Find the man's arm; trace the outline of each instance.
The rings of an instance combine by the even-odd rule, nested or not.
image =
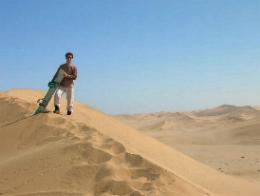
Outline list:
[[[74,67],[73,74],[70,75],[65,73],[65,78],[72,79],[72,80],[76,80],[77,78],[77,69],[75,65]]]

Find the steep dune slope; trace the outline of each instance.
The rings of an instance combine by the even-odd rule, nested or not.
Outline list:
[[[50,113],[41,114],[34,116],[30,116],[35,107],[35,101],[42,96],[42,92],[26,90],[19,90],[0,94],[0,101],[1,106],[0,117],[0,193],[4,195],[129,195],[216,195],[258,195],[260,191],[259,184],[246,181],[224,175],[210,168],[151,138],[146,136],[108,116],[78,103],[75,104],[75,112],[74,116],[57,115]]]

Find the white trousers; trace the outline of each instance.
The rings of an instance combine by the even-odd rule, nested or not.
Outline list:
[[[60,107],[60,100],[65,92],[66,95],[67,103],[67,110],[72,112],[73,110],[74,95],[74,91],[73,87],[68,87],[60,86],[56,91],[54,97],[54,105],[56,105]]]

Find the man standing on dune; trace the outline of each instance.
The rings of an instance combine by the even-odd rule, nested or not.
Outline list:
[[[76,80],[77,76],[77,69],[75,65],[73,63],[72,65],[73,53],[69,52],[65,54],[66,62],[65,64],[60,65],[54,77],[56,77],[60,69],[62,69],[64,72],[64,77],[55,93],[54,98],[54,106],[55,108],[53,112],[59,114],[60,112],[60,100],[63,94],[66,93],[67,105],[67,115],[71,115],[73,111],[74,93],[74,84],[73,80]]]

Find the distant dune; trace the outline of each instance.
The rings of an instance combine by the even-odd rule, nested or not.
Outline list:
[[[104,196],[113,195],[136,196],[144,195],[151,196],[155,195],[162,196],[200,196],[205,195],[242,196],[258,196],[260,192],[260,183],[249,181],[226,175],[209,167],[150,137],[143,134],[111,117],[79,103],[75,103],[75,112],[72,116],[58,115],[51,113],[47,113],[31,116],[36,107],[35,101],[43,96],[43,92],[27,90],[15,90],[0,94],[0,195],[31,195],[99,195]],[[170,118],[190,124],[197,120],[195,114],[188,114],[175,115],[167,114],[167,119],[163,124],[162,130],[168,130],[171,126]],[[161,118],[155,115],[151,119]],[[146,118],[144,115],[137,118]]]
[[[202,162],[207,164],[224,173],[232,175],[246,178],[250,180],[254,180],[260,181],[260,113],[259,109],[249,106],[244,106],[222,105],[215,108],[197,111],[181,113],[177,112],[173,113],[167,112],[163,112],[148,114],[126,115],[119,115],[117,118],[127,124],[171,146],[180,150],[186,154]]]
[[[241,107],[230,105],[221,105],[221,106],[211,109],[204,110],[195,112],[192,113],[198,116],[217,116],[231,114],[238,115],[247,114],[249,115],[259,113],[256,109],[250,106],[239,106]]]

